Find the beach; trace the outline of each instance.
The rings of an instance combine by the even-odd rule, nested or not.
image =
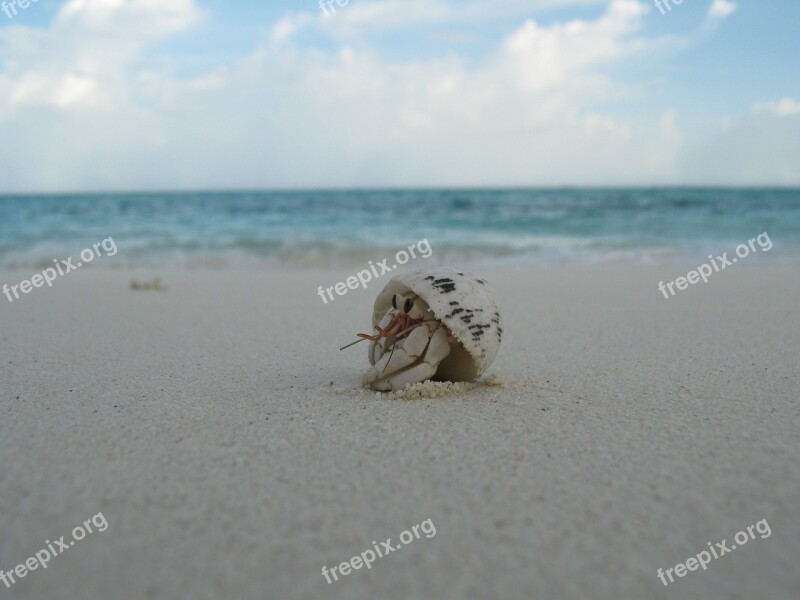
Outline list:
[[[385,279],[323,304],[316,290],[353,273],[345,269],[241,269],[153,270],[163,280],[163,291],[132,291],[130,270],[84,268],[11,302],[0,296],[0,503],[0,568],[7,572],[100,511],[109,524],[4,590],[10,598],[398,598],[748,598],[795,599],[800,589],[800,411],[798,407],[800,326],[798,265],[737,265],[666,300],[656,287],[693,269],[681,266],[542,265],[493,267],[481,273],[496,290],[503,312],[505,340],[486,382],[441,397],[401,398],[362,389],[361,378],[368,365],[364,345],[337,350],[370,326],[372,303]],[[321,573],[430,518],[437,531],[330,583]],[[665,586],[656,573],[674,566],[765,518],[771,530]],[[2,272],[3,283],[29,279],[34,269]]]
[[[800,600],[800,91],[797,74],[799,3],[726,0],[507,0],[356,0],[211,2],[206,0],[0,0],[0,178],[0,600]]]

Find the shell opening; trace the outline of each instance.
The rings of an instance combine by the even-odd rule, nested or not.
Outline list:
[[[451,350],[447,357],[441,362],[434,376],[436,380],[457,382],[462,381],[472,382],[478,378],[478,372],[475,362],[469,354],[464,348],[461,343],[453,338],[450,344]]]

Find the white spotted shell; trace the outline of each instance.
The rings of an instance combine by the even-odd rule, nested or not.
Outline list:
[[[495,295],[485,280],[467,272],[443,267],[435,267],[410,271],[397,275],[388,282],[375,301],[372,322],[374,328],[392,308],[393,295],[407,296],[412,293],[422,298],[436,318],[444,324],[454,338],[449,355],[437,367],[434,379],[454,381],[473,381],[480,377],[493,363],[499,351],[503,333],[502,319]]]

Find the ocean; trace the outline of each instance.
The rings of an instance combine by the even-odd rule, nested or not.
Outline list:
[[[800,190],[770,189],[529,189],[495,190],[434,190],[274,191],[16,195],[0,195],[0,268],[41,268],[112,236],[120,251],[112,260],[95,261],[97,268],[124,268],[141,266],[231,268],[257,266],[311,267],[356,264],[389,256],[417,241],[428,239],[437,262],[496,264],[621,263],[625,264],[702,263],[709,253],[726,252],[766,231],[775,245],[770,253],[760,253],[749,262],[795,262],[800,260]]]

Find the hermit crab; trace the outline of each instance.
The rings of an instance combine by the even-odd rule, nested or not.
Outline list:
[[[371,366],[364,379],[372,388],[381,391],[395,391],[412,384],[430,379],[453,381],[474,381],[484,373],[497,357],[502,337],[502,320],[494,293],[485,280],[468,273],[440,267],[407,272],[392,278],[376,298],[372,319],[374,334],[358,333],[359,340],[342,348],[347,348],[361,341],[369,340],[368,356]]]

